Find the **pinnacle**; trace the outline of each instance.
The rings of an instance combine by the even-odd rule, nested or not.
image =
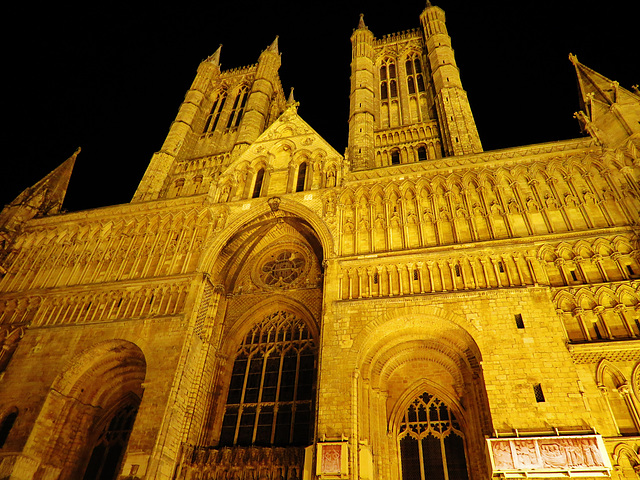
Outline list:
[[[220,44],[218,48],[212,55],[207,58],[207,61],[217,66],[221,65],[220,64],[220,57],[222,44]]]
[[[364,14],[362,13],[360,13],[360,17],[358,27],[358,29],[367,28],[364,22]]]
[[[287,105],[291,105],[295,103],[294,92],[294,87],[291,87],[290,94],[287,101]]]
[[[278,40],[279,36],[277,34],[274,40],[271,45],[267,48],[267,50],[275,53],[278,53]]]

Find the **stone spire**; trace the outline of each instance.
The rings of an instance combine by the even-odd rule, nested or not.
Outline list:
[[[617,147],[624,143],[631,137],[633,143],[640,147],[640,96],[622,87],[616,82],[587,67],[578,61],[577,56],[570,54],[569,59],[575,67],[580,93],[580,111],[575,113],[574,117],[580,122],[581,129],[597,139],[601,144],[605,144],[611,147]]]
[[[206,61],[211,63],[216,66],[220,66],[220,60],[221,50],[222,44],[220,44],[218,48],[212,55],[208,57]]]
[[[269,51],[275,53],[279,53],[278,46],[278,40],[279,36],[277,34],[274,40],[271,45],[266,49]]]
[[[296,103],[294,96],[294,87],[291,87],[290,93],[288,98],[287,101],[287,105],[292,105],[295,103]]]
[[[34,185],[26,189],[0,212],[0,251],[9,244],[11,239],[24,223],[35,217],[41,217],[59,213],[61,209],[76,158],[80,151],[79,147],[75,153],[59,166]]]

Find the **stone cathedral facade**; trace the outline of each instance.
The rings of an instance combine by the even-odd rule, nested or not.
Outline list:
[[[256,65],[221,72],[220,51],[203,61],[161,149],[153,155],[131,203],[86,211],[60,213],[76,154],[4,208],[0,217],[0,479],[327,480],[471,479],[540,477],[637,478],[640,467],[640,93],[622,87],[570,57],[577,74],[582,109],[575,115],[586,135],[577,139],[484,152],[457,68],[442,9],[427,3],[418,29],[376,38],[361,19],[353,34],[348,148],[343,156],[298,115],[294,94],[286,95],[278,76],[280,61],[277,40],[262,52]]]

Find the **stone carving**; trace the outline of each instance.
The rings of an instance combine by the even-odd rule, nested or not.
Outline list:
[[[607,470],[611,468],[601,437],[594,435],[587,436],[547,437],[499,439],[489,439],[494,474],[515,471],[523,472],[528,471],[562,472],[581,471],[598,471]]]

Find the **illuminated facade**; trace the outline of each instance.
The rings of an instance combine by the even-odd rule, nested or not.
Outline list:
[[[293,94],[286,96],[277,74],[281,59],[276,38],[253,66],[226,71],[219,69],[220,49],[202,63],[160,151],[154,154],[131,203],[87,211],[59,213],[76,155],[5,207],[0,216],[0,317],[3,345],[0,355],[0,477],[16,479],[360,479],[483,479],[497,477],[637,478],[640,467],[640,243],[640,97],[570,58],[576,69],[583,109],[575,115],[588,136],[571,140],[484,152],[457,68],[442,9],[427,4],[417,30],[376,38],[361,19],[353,34],[348,149],[342,156],[299,116]]]

